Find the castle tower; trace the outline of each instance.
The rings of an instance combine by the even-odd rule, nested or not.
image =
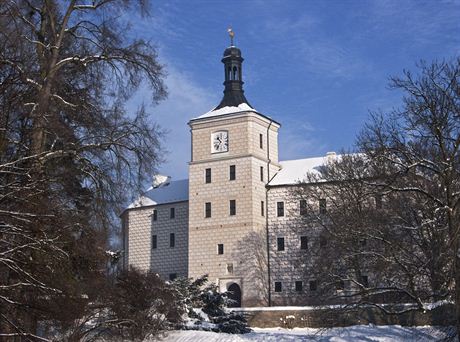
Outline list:
[[[224,67],[224,97],[216,108],[190,121],[192,153],[189,168],[189,275],[195,278],[208,273],[210,280],[217,283],[221,291],[232,290],[236,306],[264,305],[267,299],[266,238],[267,211],[266,185],[270,179],[279,170],[277,137],[280,124],[255,110],[245,98],[243,87],[242,57],[240,49],[234,46],[232,38],[232,45],[225,50],[222,60]]]

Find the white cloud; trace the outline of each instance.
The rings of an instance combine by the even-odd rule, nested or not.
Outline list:
[[[151,119],[168,132],[163,141],[163,146],[167,153],[163,158],[167,161],[158,167],[159,173],[171,176],[175,179],[181,179],[188,178],[188,163],[190,160],[190,148],[191,148],[189,127],[187,124],[190,119],[208,111],[218,103],[217,92],[204,89],[187,74],[169,65],[167,67],[168,75],[165,81],[168,88],[168,98],[155,106],[147,106],[147,110],[151,115]],[[138,104],[143,102],[148,104],[150,100],[148,92],[145,88],[140,90],[132,100],[132,104]]]

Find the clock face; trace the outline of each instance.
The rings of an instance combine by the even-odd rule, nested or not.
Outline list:
[[[211,134],[211,152],[214,153],[223,152],[227,152],[228,150],[228,132],[226,131],[219,131]]]

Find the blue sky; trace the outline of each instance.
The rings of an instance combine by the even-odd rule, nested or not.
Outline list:
[[[152,17],[135,19],[132,24],[135,35],[151,41],[158,46],[161,62],[166,65],[169,97],[158,105],[148,107],[152,119],[170,132],[165,137],[164,146],[168,153],[157,171],[177,179],[187,178],[190,155],[190,135],[187,123],[190,119],[208,111],[218,104],[222,96],[223,66],[220,61],[223,51],[229,44],[227,29],[230,25],[236,33],[235,44],[241,49],[244,58],[243,75],[246,98],[258,111],[273,118],[282,124],[279,134],[279,148],[280,160],[294,159],[324,155],[328,151],[338,151],[352,147],[356,136],[367,119],[370,110],[388,111],[401,104],[401,93],[387,88],[389,76],[400,75],[403,69],[415,70],[416,61],[449,58],[460,55],[460,0],[411,1],[407,0],[330,0],[326,1],[292,0],[277,1],[273,0],[220,1],[202,0],[157,0],[153,2]],[[149,104],[149,94],[142,89],[129,104],[135,106],[142,102]]]

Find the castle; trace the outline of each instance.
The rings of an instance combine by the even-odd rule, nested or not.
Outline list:
[[[156,176],[152,187],[122,213],[124,267],[134,266],[143,270],[153,270],[165,279],[173,279],[177,277],[199,277],[207,273],[210,280],[215,282],[221,291],[230,291],[236,306],[277,305],[293,305],[313,303],[318,286],[315,278],[304,270],[299,271],[298,267],[310,267],[297,262],[303,258],[313,242],[320,237],[313,231],[292,230],[292,225],[298,224],[305,202],[292,195],[292,190],[305,176],[306,172],[314,172],[336,154],[330,153],[323,157],[284,161],[278,161],[278,133],[280,123],[252,108],[244,94],[241,50],[232,45],[224,50],[223,59],[225,77],[223,98],[219,105],[209,112],[190,120],[191,136],[191,159],[189,163],[189,180],[172,180],[168,177]],[[316,205],[317,211],[326,210],[326,200],[321,200]]]

